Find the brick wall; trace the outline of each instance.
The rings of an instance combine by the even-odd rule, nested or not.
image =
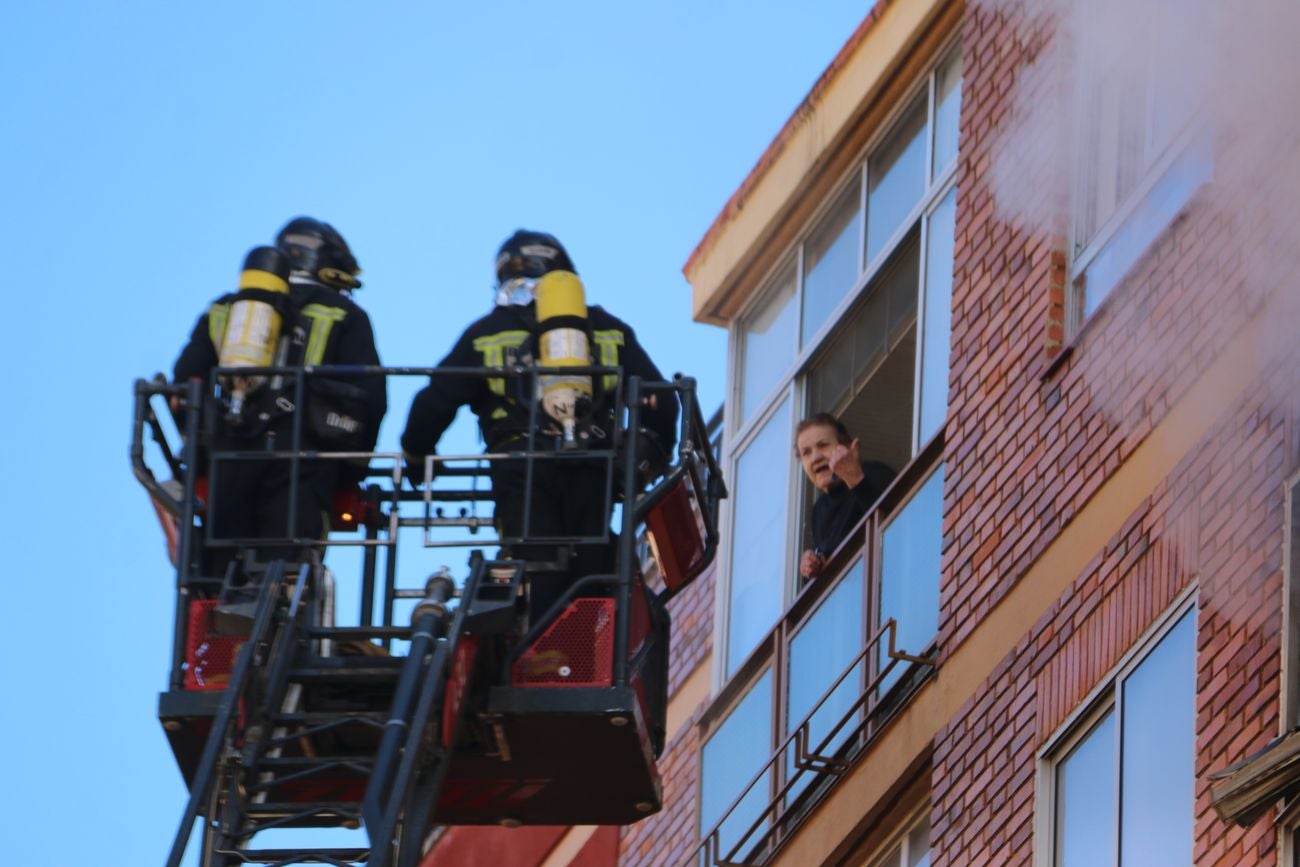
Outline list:
[[[711,653],[713,630],[713,612],[716,559],[714,564],[692,584],[670,601],[668,607],[671,618],[672,631],[669,682],[670,699],[682,684]]]
[[[657,867],[681,864],[698,839],[698,795],[699,743],[697,722],[703,706],[697,708],[666,745],[659,764],[664,786],[663,811],[623,830],[619,862],[622,867]],[[672,640],[669,681],[670,701],[685,681],[710,656],[712,639],[715,565],[668,604],[672,622]]]
[[[1280,480],[1297,462],[1291,433],[1300,417],[1300,406],[1263,408],[1250,396],[1227,411],[1225,419],[1138,508],[1057,603],[1052,606],[936,739],[933,781],[933,864],[1032,864],[1036,755],[1189,582],[1199,582],[1196,741],[1196,864],[1203,865],[1275,864],[1275,836],[1267,817],[1246,830],[1222,824],[1210,808],[1208,775],[1262,747],[1278,730],[1283,493]],[[1280,382],[1294,366],[1276,366],[1271,375]],[[1256,394],[1267,390],[1268,383],[1256,383]]]
[[[1022,117],[1025,96],[1013,86],[1019,76],[1043,101],[1059,96],[1060,86],[1024,70],[1048,52],[1042,27],[973,5],[965,25],[962,161],[959,180],[945,510],[941,629],[946,651],[959,644],[1205,369],[1259,305],[1241,274],[1241,244],[1229,219],[1204,197],[1171,227],[1068,347],[1060,348],[1066,259],[1064,196],[1054,162],[1025,161],[1024,185],[1040,192],[1037,203],[1024,202],[1025,191],[1007,192],[1007,177],[991,169],[1002,153],[1058,147],[1056,131]]]
[[[664,806],[661,812],[641,822],[624,828],[620,852],[619,867],[674,867],[684,862],[698,841],[698,776],[700,743],[697,724],[699,717],[698,711],[669,742],[659,763],[664,786]]]
[[[1265,289],[1249,277],[1263,237],[1207,190],[1170,226],[1073,341],[1062,347],[1066,256],[1063,178],[1052,159],[1024,159],[1025,185],[1039,200],[1002,206],[996,161],[1007,147],[1026,155],[1055,145],[1057,131],[1024,118],[1025,88],[1044,100],[1060,93],[1060,68],[1046,62],[1055,33],[1030,4],[970,5],[964,29],[964,97],[957,225],[940,632],[944,654],[959,645],[1202,374],[1261,305]],[[1195,857],[1197,865],[1275,864],[1275,837],[1268,817],[1248,829],[1224,826],[1210,809],[1208,774],[1259,749],[1278,732],[1281,639],[1283,480],[1296,469],[1300,405],[1295,397],[1296,348],[1271,344],[1272,361],[1247,392],[1204,407],[1212,431],[1148,497],[936,738],[932,794],[933,864],[1032,864],[1037,753],[1186,586],[1198,582]]]

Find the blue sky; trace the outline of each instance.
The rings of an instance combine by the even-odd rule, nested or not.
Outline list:
[[[169,368],[199,313],[213,297],[234,287],[243,255],[298,213],[329,220],[345,234],[365,271],[359,301],[373,318],[383,361],[393,365],[433,365],[465,326],[490,308],[494,249],[518,226],[552,231],[565,243],[586,283],[589,298],[630,322],[661,369],[697,375],[707,409],[722,400],[726,335],[690,321],[689,289],[679,269],[726,200],[868,10],[870,3],[666,2],[650,4],[494,2],[473,7],[430,3],[80,3],[53,0],[0,6],[0,149],[0,237],[7,291],[0,390],[7,611],[0,637],[0,743],[8,754],[0,800],[6,864],[95,865],[162,863],[183,806],[184,790],[154,713],[168,666],[172,576],[149,503],[130,475],[127,454],[132,379]],[[394,387],[379,447],[395,450],[413,386]]]

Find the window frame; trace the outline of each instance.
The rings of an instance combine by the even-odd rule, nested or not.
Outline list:
[[[904,867],[910,859],[911,836],[924,822],[930,825],[930,832],[927,836],[929,852],[933,853],[933,825],[931,821],[932,805],[928,797],[922,804],[909,811],[897,830],[860,862],[865,867]],[[895,846],[899,847],[899,861],[891,863],[888,859]]]
[[[960,31],[944,39],[921,78],[901,96],[863,148],[850,161],[851,167],[818,203],[787,251],[756,282],[760,288],[742,307],[729,326],[726,439],[729,444],[723,465],[734,479],[740,458],[787,396],[792,400],[792,419],[787,438],[793,447],[793,427],[807,410],[807,378],[843,318],[861,300],[912,232],[917,232],[919,256],[916,312],[912,327],[916,328],[917,354],[912,360],[913,400],[911,427],[911,463],[916,462],[933,441],[942,437],[943,426],[926,442],[920,442],[920,368],[923,352],[923,304],[929,277],[926,266],[930,218],[955,185],[961,160],[960,141],[948,166],[934,167],[938,81],[939,72],[950,63],[964,64]],[[926,99],[923,167],[925,190],[873,261],[865,263],[868,221],[869,159],[920,97]],[[858,183],[861,224],[857,245],[858,275],[813,334],[803,341],[805,245],[852,183]],[[743,418],[743,373],[747,348],[745,327],[772,297],[786,268],[793,267],[795,280],[793,356],[771,390],[756,403],[748,418]],[[717,694],[727,682],[729,668],[737,677],[745,664],[727,659],[731,622],[732,549],[736,508],[732,498],[723,502],[719,528],[728,542],[719,553],[719,579],[715,587],[713,691]],[[788,475],[787,495],[792,506],[788,517],[781,594],[781,611],[787,612],[800,594],[795,566],[800,527],[806,519],[801,473],[793,472]]]
[[[1114,713],[1118,744],[1123,745],[1123,686],[1126,680],[1185,616],[1192,616],[1194,633],[1199,636],[1199,582],[1194,579],[1132,645],[1039,749],[1036,758],[1035,788],[1036,792],[1033,867],[1055,867],[1057,846],[1058,770],[1061,763],[1089,736],[1108,713]],[[1121,819],[1122,797],[1116,796],[1115,803],[1113,851],[1118,854]],[[1117,795],[1122,794],[1123,782],[1121,775],[1122,749],[1117,748],[1114,755]],[[1196,640],[1193,640],[1193,669],[1196,664]]]
[[[1274,823],[1277,837],[1278,865],[1282,867],[1300,867],[1300,799],[1292,799],[1280,813]]]
[[[1283,482],[1282,489],[1284,507],[1283,512],[1282,566],[1283,582],[1282,629],[1284,648],[1281,664],[1282,694],[1281,698],[1282,710],[1279,721],[1279,735],[1284,735],[1292,729],[1300,718],[1300,549],[1300,472],[1296,472]]]
[[[730,637],[733,549],[735,542],[736,496],[724,500],[720,525],[726,544],[719,545],[719,580],[715,581],[713,652],[713,676],[715,693],[731,678],[739,677],[745,668],[747,660],[757,654],[764,644],[766,637],[733,666],[728,656]],[[789,394],[778,391],[776,397],[757,414],[743,442],[736,443],[729,452],[726,465],[734,492],[739,487],[736,483],[739,464],[749,448],[766,429],[767,422],[775,420],[786,401],[790,400],[790,416],[786,437],[791,440],[801,399],[800,391]],[[798,516],[798,504],[794,502],[800,478],[793,469],[787,467],[786,502],[792,505],[785,524],[784,555],[788,565],[796,542],[799,519],[790,520],[792,514]],[[777,624],[791,607],[794,584],[783,567],[781,583],[781,602]],[[773,632],[770,627],[765,634]]]
[[[830,596],[857,569],[866,585],[863,589],[863,657],[859,679],[860,696],[865,703],[859,713],[892,715],[934,669],[933,653],[938,635],[933,636],[925,648],[898,648],[903,653],[922,655],[902,657],[901,675],[890,682],[890,686],[868,690],[880,675],[882,662],[870,639],[880,634],[879,623],[881,553],[885,526],[904,509],[942,464],[943,440],[942,431],[895,481],[829,559],[826,576],[805,585],[772,629],[767,633],[704,712],[700,720],[698,794],[703,798],[703,748],[768,672],[773,677],[770,740],[761,747],[774,765],[768,782],[769,808],[788,781],[784,742],[790,735],[788,680],[791,643]],[[854,753],[872,740],[890,716],[867,720]],[[777,821],[785,828],[784,822],[811,787],[803,787],[790,803],[777,806]],[[790,830],[778,830],[775,845],[779,846]],[[743,788],[731,799],[733,805],[747,793]],[[700,827],[697,814],[697,826],[702,836],[712,829]],[[806,797],[820,798],[820,793]]]
[[[1204,134],[1199,125],[1194,107],[1178,122],[1161,151],[1139,166],[1140,176],[1081,244],[1081,225],[1088,200],[1088,190],[1096,185],[1096,154],[1087,142],[1097,126],[1092,105],[1099,84],[1129,51],[1128,44],[1103,46],[1101,61],[1097,61],[1091,46],[1076,47],[1070,135],[1070,181],[1066,244],[1067,264],[1065,288],[1064,334],[1067,341],[1077,336],[1123,282],[1125,276],[1193,200],[1199,184],[1191,190],[1165,224],[1140,249],[1095,303],[1092,313],[1087,312],[1088,273],[1097,257],[1113,242],[1121,238],[1133,218],[1171,171]],[[1143,78],[1142,148],[1152,148],[1152,98],[1159,85],[1148,59]],[[1119,120],[1115,120],[1117,139],[1124,129]],[[1092,75],[1083,74],[1084,67],[1098,71]]]
[[[732,715],[752,693],[754,689],[765,676],[770,676],[773,696],[784,688],[784,674],[775,656],[756,666],[750,665],[755,659],[751,656],[746,662],[745,669],[737,671],[725,696],[721,696],[706,710],[699,723],[700,732],[696,754],[698,772],[695,779],[696,810],[695,821],[697,840],[710,830],[703,827],[703,812],[705,779],[704,768],[704,750],[713,737],[718,735]],[[750,778],[728,802],[724,815],[736,805],[757,778]],[[769,709],[769,730],[775,732],[780,723],[775,714],[779,702],[774,701]],[[779,785],[776,774],[770,774],[767,788],[769,801],[775,794]],[[765,764],[758,775],[767,772]]]

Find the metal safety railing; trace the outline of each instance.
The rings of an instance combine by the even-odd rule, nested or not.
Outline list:
[[[906,702],[924,680],[923,672],[936,666],[937,658],[909,654],[895,647],[897,622],[890,617],[867,642],[746,785],[682,864],[698,867],[738,867],[763,864],[795,832],[812,809],[829,794],[835,780],[850,770],[882,729],[888,718]],[[888,662],[867,679],[853,701],[816,744],[812,743],[812,727],[818,714],[846,683],[850,683],[884,649]],[[723,839],[735,835],[735,829],[726,828],[733,816],[742,822],[747,818],[745,805],[753,793],[767,789],[769,795],[765,805],[734,840]],[[902,662],[918,668],[907,673],[897,668]],[[786,764],[793,764],[793,772],[788,774]],[[774,782],[785,776],[779,787]]]
[[[493,464],[512,460],[523,465],[528,490],[539,462],[580,460],[601,465],[605,476],[603,514],[610,515],[620,495],[623,501],[616,555],[619,563],[633,564],[639,528],[652,508],[682,479],[688,479],[705,513],[707,560],[717,550],[717,504],[726,493],[691,378],[679,376],[669,383],[623,377],[621,368],[605,366],[556,369],[521,366],[481,368],[321,366],[214,370],[208,380],[171,384],[159,380],[136,380],[131,459],[134,473],[175,533],[176,604],[172,688],[180,688],[188,600],[220,590],[220,576],[203,573],[203,556],[217,550],[285,546],[306,550],[340,547],[362,548],[359,625],[392,627],[399,600],[419,598],[423,588],[398,585],[399,539],[406,528],[419,529],[423,548],[476,547],[527,542],[556,546],[610,543],[610,523],[591,536],[545,536],[534,534],[531,498],[524,498],[523,536],[506,538],[485,531],[495,525],[479,508],[492,500],[490,475]],[[484,378],[515,383],[513,394],[537,394],[537,378],[561,372],[623,383],[610,392],[609,427],[599,447],[557,449],[554,437],[544,432],[546,419],[535,400],[528,401],[528,425],[516,448],[482,454],[429,455],[421,479],[409,479],[401,454],[382,451],[332,451],[304,448],[303,412],[287,412],[288,442],[255,442],[252,447],[218,447],[212,442],[222,375],[235,373],[284,378],[289,405],[303,407],[310,378],[347,379],[383,377]],[[222,468],[243,461],[287,463],[287,530],[296,528],[303,467],[317,461],[367,465],[364,490],[359,490],[359,536],[335,533],[325,538],[301,538],[291,532],[275,537],[220,537],[202,510],[220,493]],[[679,409],[675,459],[652,487],[643,486],[637,462],[644,406],[651,398],[677,402]],[[156,445],[172,480],[161,482],[145,458],[147,442]],[[182,442],[170,443],[161,420],[166,413],[175,416]],[[377,625],[375,607],[376,592],[382,594]],[[157,398],[169,405],[160,411]]]
[[[258,597],[251,637],[240,651],[201,757],[171,861],[177,864],[196,817],[208,815],[206,837],[225,840],[222,857],[253,857],[239,839],[304,818],[364,819],[376,864],[400,849],[405,860],[423,829],[397,819],[431,810],[439,781],[439,747],[431,746],[426,731],[466,609],[457,606],[454,619],[416,607],[411,628],[394,628],[395,610],[401,600],[430,599],[428,586],[417,589],[399,584],[399,539],[407,529],[423,533],[421,549],[524,543],[551,545],[616,544],[615,574],[580,577],[519,639],[520,649],[547,628],[574,596],[595,590],[614,599],[612,685],[625,688],[650,661],[652,641],[667,639],[659,604],[647,604],[650,621],[664,628],[629,654],[634,592],[660,604],[681,586],[665,588],[654,601],[639,580],[636,544],[648,515],[682,483],[689,483],[694,508],[704,515],[702,562],[710,562],[718,546],[717,513],[725,489],[691,378],[656,383],[623,376],[620,368],[398,368],[342,367],[240,369],[238,373],[282,377],[288,410],[274,434],[249,441],[213,436],[219,426],[221,375],[235,371],[215,370],[206,382],[137,381],[130,453],[134,473],[173,532],[176,594],[171,690],[183,691],[191,601],[229,591],[231,563],[225,576],[212,575],[210,555],[230,549],[244,557],[253,549],[287,546],[300,550],[298,580],[286,609],[281,599],[287,558],[275,555],[250,591]],[[236,815],[230,834],[214,825],[214,781],[233,760],[234,727],[246,712],[270,732],[287,718],[280,707],[255,709],[246,696],[254,679],[266,697],[281,695],[296,646],[342,638],[410,642],[363,804],[354,812],[334,804],[306,806],[260,822]],[[410,479],[401,454],[310,449],[302,411],[310,377],[485,377],[515,381],[519,394],[536,394],[538,377],[558,372],[616,378],[599,443],[558,449],[535,400],[528,402],[528,429],[510,448],[482,455],[429,456],[421,479]],[[532,532],[531,492],[535,470],[542,462],[576,460],[599,465],[604,476],[601,531],[585,536],[543,536]],[[222,467],[249,461],[281,466],[288,493],[283,536],[222,537],[205,509],[220,493]],[[364,463],[367,468],[358,507],[357,535],[304,538],[296,531],[304,471],[324,462]],[[320,550],[333,547],[361,548],[361,606],[359,627],[337,627],[300,608],[308,580],[320,580]],[[518,537],[480,532],[493,524],[475,509],[493,497],[488,481],[494,463],[514,461],[526,475],[523,529]],[[674,458],[653,484],[641,462],[644,412],[653,400],[675,402],[680,412]],[[319,760],[311,768],[255,782],[246,793],[225,795],[229,804],[346,762]],[[244,749],[242,758],[252,769],[293,733]],[[478,586],[484,559],[475,551],[467,591]],[[160,480],[149,453],[155,446],[170,480]],[[181,441],[168,437],[166,417],[175,418]],[[352,718],[340,717],[317,725],[338,727]],[[381,610],[376,618],[375,596],[382,588]],[[449,588],[437,602],[442,606],[455,592]],[[617,522],[609,519],[622,499]],[[653,700],[666,708],[666,694]]]

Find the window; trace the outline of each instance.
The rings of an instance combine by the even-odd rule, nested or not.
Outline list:
[[[1175,45],[1185,29],[1178,25],[1186,11],[1173,4],[1147,4],[1138,10],[1125,10],[1124,27],[1109,27],[1100,21],[1082,29],[1078,60],[1072,256],[1071,331],[1095,309],[1210,176],[1212,165],[1208,140],[1190,135],[1188,127],[1193,114],[1194,96],[1186,71],[1171,67],[1166,59],[1186,54]]]
[[[770,668],[715,730],[703,747],[701,761],[700,837],[711,831],[745,787],[763,767],[769,754],[753,747],[754,742],[766,744],[771,737],[771,718],[772,676]],[[725,862],[728,852],[739,843],[748,844],[762,833],[763,827],[747,841],[740,839],[768,805],[769,785],[756,785],[720,827],[718,834],[718,853]]]
[[[747,446],[737,462],[733,485],[734,521],[731,542],[731,580],[729,584],[729,624],[725,673],[730,677],[778,618],[784,606],[783,564],[787,563],[786,542],[789,478],[792,468],[789,445],[789,434],[791,427],[790,402],[787,398]]]
[[[923,284],[922,351],[919,361],[920,372],[917,435],[918,444],[928,441],[942,427],[947,415],[949,363],[951,335],[951,316],[955,237],[956,189],[951,188],[928,218],[927,246],[925,270],[926,278]]]
[[[947,405],[958,138],[961,92],[961,53],[956,46],[946,52],[811,221],[806,233],[776,268],[733,327],[734,380],[728,401],[729,466],[737,487],[727,505],[731,544],[722,568],[719,646],[726,649],[717,670],[729,678],[786,609],[797,588],[798,532],[811,495],[792,459],[793,426],[802,415],[820,410],[838,414],[858,439],[862,456],[902,470],[943,427]]]
[[[1286,522],[1283,555],[1285,573],[1288,577],[1285,586],[1286,599],[1284,609],[1285,636],[1288,648],[1284,659],[1285,713],[1294,725],[1300,725],[1300,477],[1295,477],[1287,483],[1284,509]]]
[[[867,260],[872,263],[884,251],[886,244],[897,231],[924,193],[927,182],[925,164],[926,100],[920,97],[907,111],[889,137],[868,161],[868,201]]]
[[[825,321],[838,302],[854,284],[860,272],[861,206],[860,182],[849,185],[811,234],[804,247],[803,312],[801,344],[806,344]]]
[[[797,630],[789,642],[787,669],[788,694],[785,717],[786,736],[806,718],[860,651],[862,644],[865,607],[863,563],[859,559]],[[811,718],[807,749],[814,752],[849,710],[861,691],[863,679],[862,664],[858,663],[854,676],[844,679]],[[786,775],[795,782],[788,796],[793,801],[811,781],[807,775],[795,777],[796,748],[792,743],[786,753]],[[822,753],[831,755],[845,742],[849,729],[843,726]]]
[[[870,867],[930,867],[930,834],[929,813],[928,808],[914,820],[914,824],[890,850],[884,858],[870,863]]]
[[[820,356],[809,368],[805,379],[808,412],[825,410],[836,413],[860,442],[860,454],[886,463],[896,470],[907,464],[913,452],[912,424],[914,387],[915,321],[919,267],[918,247],[914,241],[902,246],[857,308],[846,316]]]
[[[779,381],[794,352],[798,310],[794,302],[797,287],[794,267],[792,262],[779,271],[777,277],[763,294],[763,300],[754,314],[745,321],[743,328],[743,365],[740,371],[740,416],[748,420]]]
[[[880,600],[878,622],[882,624],[891,618],[897,620],[896,647],[916,655],[922,653],[938,632],[940,561],[942,534],[943,466],[941,464],[883,530],[881,542]],[[889,688],[902,673],[896,668],[881,684],[882,691]],[[888,662],[886,646],[880,649],[880,666],[883,670]]]
[[[1057,750],[1052,761],[1052,864],[1056,867],[1115,865],[1119,867],[1182,867],[1192,862],[1194,804],[1195,672],[1195,613],[1188,609],[1143,657],[1125,667],[1104,691],[1101,704]]]
[[[752,836],[740,842],[742,851],[779,846],[794,817],[802,814],[833,789],[838,764],[852,760],[881,730],[880,723],[902,706],[923,681],[927,660],[888,656],[889,634],[876,627],[892,617],[898,624],[895,648],[916,657],[931,647],[937,628],[943,467],[939,463],[926,474],[887,494],[867,517],[863,549],[848,564],[810,586],[779,619],[774,630],[758,638],[760,649],[743,664],[744,678],[729,684],[721,701],[735,708],[720,726],[711,725],[702,766],[706,804],[700,817],[706,865],[723,864],[728,850],[760,815],[765,820]],[[744,772],[726,770],[739,762],[710,757],[731,751],[745,757]],[[719,737],[735,740],[728,748],[719,746]],[[726,816],[727,805],[739,799],[737,809]],[[714,843],[728,843],[715,851]]]

